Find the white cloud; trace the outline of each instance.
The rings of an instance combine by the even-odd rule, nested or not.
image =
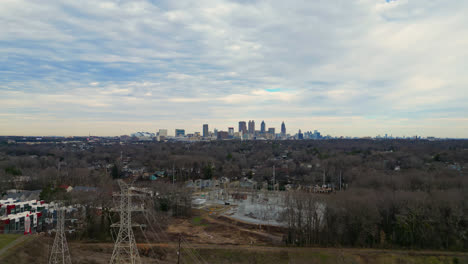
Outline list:
[[[422,0],[374,1],[255,1],[251,2],[222,0],[180,1],[55,1],[42,2],[5,0],[0,5],[0,111],[5,119],[15,112],[18,116],[33,111],[29,118],[47,113],[61,119],[71,117],[84,121],[94,115],[110,120],[132,123],[133,118],[142,123],[145,117],[154,121],[179,118],[187,121],[187,126],[197,127],[196,121],[190,121],[196,114],[205,121],[228,120],[274,117],[286,121],[302,117],[303,125],[298,121],[293,125],[305,129],[318,128],[344,134],[374,134],[382,127],[394,128],[398,133],[409,132],[397,124],[405,119],[420,126],[421,132],[434,126],[429,122],[415,122],[432,118],[442,118],[454,127],[455,135],[466,136],[458,128],[457,118],[463,118],[468,111],[467,75],[468,41],[468,3],[462,1]],[[320,119],[324,117],[334,123],[334,116],[356,123],[358,116],[361,127],[343,131]],[[28,126],[15,121],[18,129]],[[271,93],[266,89],[280,89]],[[437,130],[442,135],[448,131]],[[109,133],[116,131],[109,127]]]

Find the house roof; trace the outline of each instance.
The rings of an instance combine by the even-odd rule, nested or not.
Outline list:
[[[8,199],[10,198],[14,200],[21,200],[25,201],[34,200],[39,200],[39,197],[42,190],[35,190],[33,191],[24,191],[17,193],[9,193],[4,196],[4,199]]]
[[[73,191],[86,192],[94,192],[98,190],[98,188],[96,187],[79,186],[78,186],[75,186],[73,190]]]

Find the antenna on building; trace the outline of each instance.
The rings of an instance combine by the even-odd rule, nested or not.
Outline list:
[[[141,260],[138,251],[133,230],[132,227],[139,226],[139,225],[132,224],[132,220],[131,216],[133,211],[138,211],[142,210],[133,206],[131,196],[142,196],[138,194],[132,194],[132,188],[120,179],[118,183],[121,190],[120,194],[116,194],[113,196],[120,196],[120,203],[119,208],[115,209],[120,213],[120,223],[111,225],[111,227],[119,227],[119,231],[115,242],[110,264],[125,264],[129,263],[134,264],[141,263]]]
[[[56,233],[51,253],[48,264],[72,264],[71,259],[67,242],[65,234],[65,208],[62,207],[57,209],[57,220]]]

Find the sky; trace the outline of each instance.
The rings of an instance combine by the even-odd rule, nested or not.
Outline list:
[[[450,0],[385,0],[249,1],[201,0],[153,1],[128,0],[110,1],[82,0],[43,1],[1,0],[0,5],[0,135],[77,136],[84,135],[111,136],[128,134],[139,131],[157,132],[161,127],[173,134],[175,128],[184,128],[189,132],[202,131],[202,124],[208,123],[211,129],[225,130],[232,126],[237,131],[239,121],[255,120],[258,130],[262,121],[279,131],[283,120],[289,133],[312,130],[335,136],[374,136],[387,134],[397,136],[428,136],[468,138],[468,5],[468,1]]]

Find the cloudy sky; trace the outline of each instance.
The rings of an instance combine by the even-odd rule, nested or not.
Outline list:
[[[324,134],[350,136],[374,136],[378,134],[468,137],[468,1],[450,0],[384,0],[250,1],[196,0],[143,1],[135,0],[105,1],[87,0],[41,1],[1,0],[0,5],[0,135],[118,135],[168,128],[171,135],[174,128],[185,128],[188,132],[201,131],[203,123],[210,123],[210,129],[227,130],[228,125],[237,128],[239,120],[265,121],[268,127],[280,128],[281,121],[285,121],[289,133],[317,129]]]

